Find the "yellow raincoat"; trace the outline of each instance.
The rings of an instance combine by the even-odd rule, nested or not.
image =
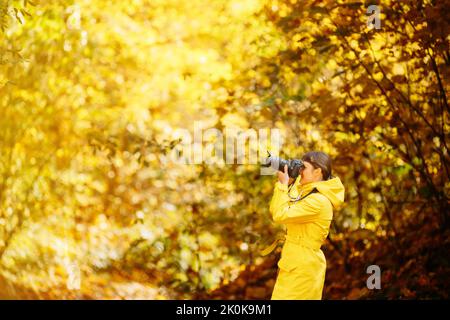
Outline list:
[[[276,183],[270,209],[274,222],[285,224],[287,231],[286,238],[278,265],[279,271],[272,295],[272,300],[291,299],[302,299],[317,300],[321,299],[325,279],[326,265],[325,257],[320,248],[328,235],[329,229],[333,216],[333,209],[338,207],[344,202],[344,187],[339,178],[337,177],[327,180],[300,185],[297,180],[288,196],[288,187],[280,182]],[[311,194],[299,201],[293,202],[289,195],[294,196],[300,195],[305,196],[315,188],[319,191]]]

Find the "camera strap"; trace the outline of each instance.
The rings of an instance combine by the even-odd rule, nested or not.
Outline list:
[[[320,192],[315,188],[313,188],[309,193],[304,196],[301,196],[301,195],[296,198],[293,198],[289,196],[291,199],[290,201],[292,202],[296,202],[302,200],[308,196],[314,193]],[[289,188],[288,195],[290,194],[289,193],[290,189]]]
[[[314,193],[320,192],[316,189],[318,188],[313,188],[309,193],[299,199],[300,200],[301,200]]]

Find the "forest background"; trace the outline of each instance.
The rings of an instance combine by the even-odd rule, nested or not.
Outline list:
[[[84,0],[0,0],[0,299],[268,299],[275,281],[279,251],[263,258],[259,253],[283,228],[272,223],[268,206],[276,178],[261,175],[258,164],[227,164],[222,161],[194,165],[171,162],[169,155],[180,146],[179,129],[193,130],[194,122],[223,132],[228,127],[242,130],[277,129],[283,133],[282,157],[297,158],[308,150],[321,150],[333,157],[333,171],[346,185],[346,203],[335,215],[329,238],[322,248],[327,258],[327,273],[323,299],[449,299],[449,128],[450,4],[448,0],[358,1],[268,0],[132,0],[128,1]],[[381,290],[369,290],[366,285],[368,265],[381,266]],[[380,21],[379,29],[367,23],[375,13]],[[378,11],[368,12],[369,5],[376,5]]]

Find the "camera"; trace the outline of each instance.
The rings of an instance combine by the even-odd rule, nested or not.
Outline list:
[[[286,164],[288,168],[288,173],[289,177],[294,179],[294,180],[298,177],[300,173],[305,167],[305,166],[302,160],[296,159],[292,159],[286,160],[279,157],[275,157],[270,154],[270,152],[268,152],[268,156],[265,160],[265,164],[262,164],[262,167],[270,167],[274,169],[279,171],[284,172],[284,168]]]

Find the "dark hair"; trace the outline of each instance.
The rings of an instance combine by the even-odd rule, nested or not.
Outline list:
[[[331,178],[332,178],[331,158],[325,153],[324,152],[316,151],[310,151],[305,154],[302,158],[302,160],[311,163],[311,165],[315,168],[320,168],[322,172],[323,178],[323,180],[327,180]]]

